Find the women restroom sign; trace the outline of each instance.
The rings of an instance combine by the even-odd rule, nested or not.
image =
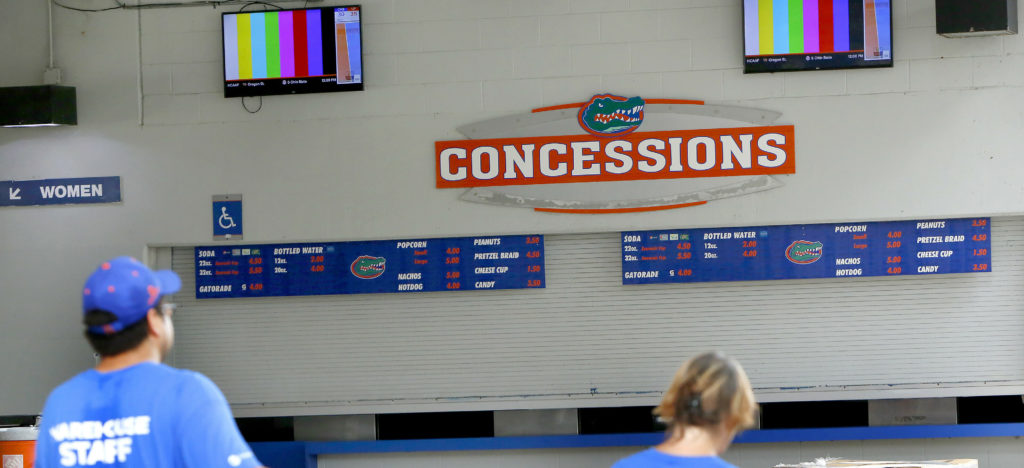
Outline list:
[[[121,202],[121,180],[119,176],[103,177],[31,180],[11,181],[0,181],[0,207],[84,204],[115,203]]]
[[[214,240],[227,240],[234,239],[239,240],[243,238],[242,199],[242,194],[231,194],[227,195],[214,195],[212,198],[212,216],[213,236]]]

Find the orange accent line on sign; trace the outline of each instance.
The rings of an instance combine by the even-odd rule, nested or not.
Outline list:
[[[582,106],[587,103],[581,102],[577,103],[573,103],[537,108],[534,109],[530,112],[535,113],[557,110],[582,107]]]
[[[535,211],[542,212],[563,213],[586,214],[630,213],[656,211],[681,208],[702,205],[707,203],[706,201],[659,206],[630,208],[606,209],[567,209],[545,208],[534,208]]]
[[[703,105],[706,103],[701,100],[692,100],[670,99],[648,99],[644,101],[647,104],[682,104]]]
[[[647,104],[684,104],[703,105],[706,103],[701,100],[664,99],[648,99],[644,101]],[[581,107],[587,103],[583,102],[579,102],[577,103],[572,103],[545,107],[535,108],[530,112],[535,113],[557,110]]]

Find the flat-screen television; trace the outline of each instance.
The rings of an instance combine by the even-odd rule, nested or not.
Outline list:
[[[893,66],[891,0],[743,0],[744,29],[744,73],[875,67],[889,67]]]
[[[364,85],[362,68],[361,7],[356,5],[284,10],[226,13],[222,14],[224,63],[224,97],[234,97],[363,90]]]

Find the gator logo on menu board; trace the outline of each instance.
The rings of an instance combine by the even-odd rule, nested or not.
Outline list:
[[[382,257],[376,257],[363,255],[355,259],[351,266],[351,272],[357,277],[363,279],[372,279],[381,276],[385,270],[386,259]]]
[[[798,264],[808,264],[813,263],[821,258],[823,245],[821,242],[814,242],[803,240],[798,240],[789,245],[786,251],[786,256],[789,261]]]
[[[615,136],[627,134],[637,129],[643,121],[645,101],[639,97],[628,98],[609,94],[596,95],[585,105],[579,110],[578,119],[581,127],[589,133],[596,136]]]

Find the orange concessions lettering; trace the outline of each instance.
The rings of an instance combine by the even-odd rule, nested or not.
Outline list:
[[[654,132],[637,132],[618,138],[602,138],[586,135],[473,140],[441,141],[435,143],[436,169],[436,184],[438,188],[447,188],[587,182],[766,175],[795,173],[795,142],[793,125]]]

